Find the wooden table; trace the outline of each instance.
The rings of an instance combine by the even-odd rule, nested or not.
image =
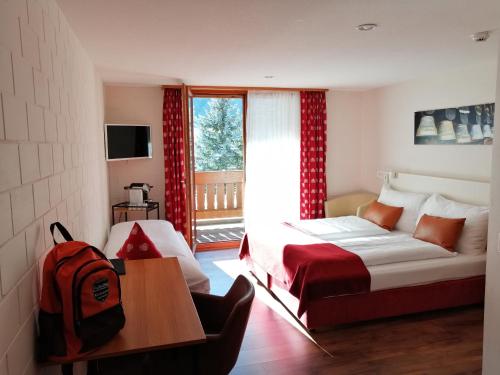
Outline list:
[[[125,327],[107,344],[83,359],[90,360],[154,350],[190,345],[204,342],[206,337],[177,258],[168,258],[125,261],[126,274],[121,276],[122,300],[126,318]]]
[[[206,342],[206,337],[177,258],[167,258],[125,261],[126,274],[120,276],[122,292],[122,302],[125,313],[126,323],[123,329],[110,341],[102,347],[78,360],[89,361],[143,352],[191,345]],[[63,366],[63,373],[71,373],[71,367]]]

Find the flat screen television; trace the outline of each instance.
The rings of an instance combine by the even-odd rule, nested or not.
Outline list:
[[[106,158],[108,161],[115,160],[124,160],[133,159],[152,158],[151,129],[149,125],[110,124],[105,124],[106,146]]]

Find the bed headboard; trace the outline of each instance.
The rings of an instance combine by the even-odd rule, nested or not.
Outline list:
[[[388,180],[391,186],[398,190],[415,192],[438,193],[448,198],[461,202],[478,205],[490,206],[490,182],[478,181],[444,177],[440,177],[400,172],[389,172]]]

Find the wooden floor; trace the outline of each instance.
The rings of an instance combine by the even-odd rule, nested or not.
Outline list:
[[[292,325],[293,321],[279,303],[272,299],[263,287],[257,287],[256,297],[238,361],[231,375],[287,374],[390,374],[481,374],[483,311],[482,306],[476,306],[348,325],[339,326],[327,331],[314,334],[313,339],[320,344],[323,350],[303,333]],[[196,255],[211,281],[212,293],[222,295],[229,289],[240,263],[235,261],[237,254],[237,250],[226,250],[200,253]]]

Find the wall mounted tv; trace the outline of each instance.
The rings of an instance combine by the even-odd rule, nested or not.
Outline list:
[[[108,161],[115,160],[142,159],[152,157],[151,128],[147,125],[117,124],[105,124],[106,146],[106,158]]]

